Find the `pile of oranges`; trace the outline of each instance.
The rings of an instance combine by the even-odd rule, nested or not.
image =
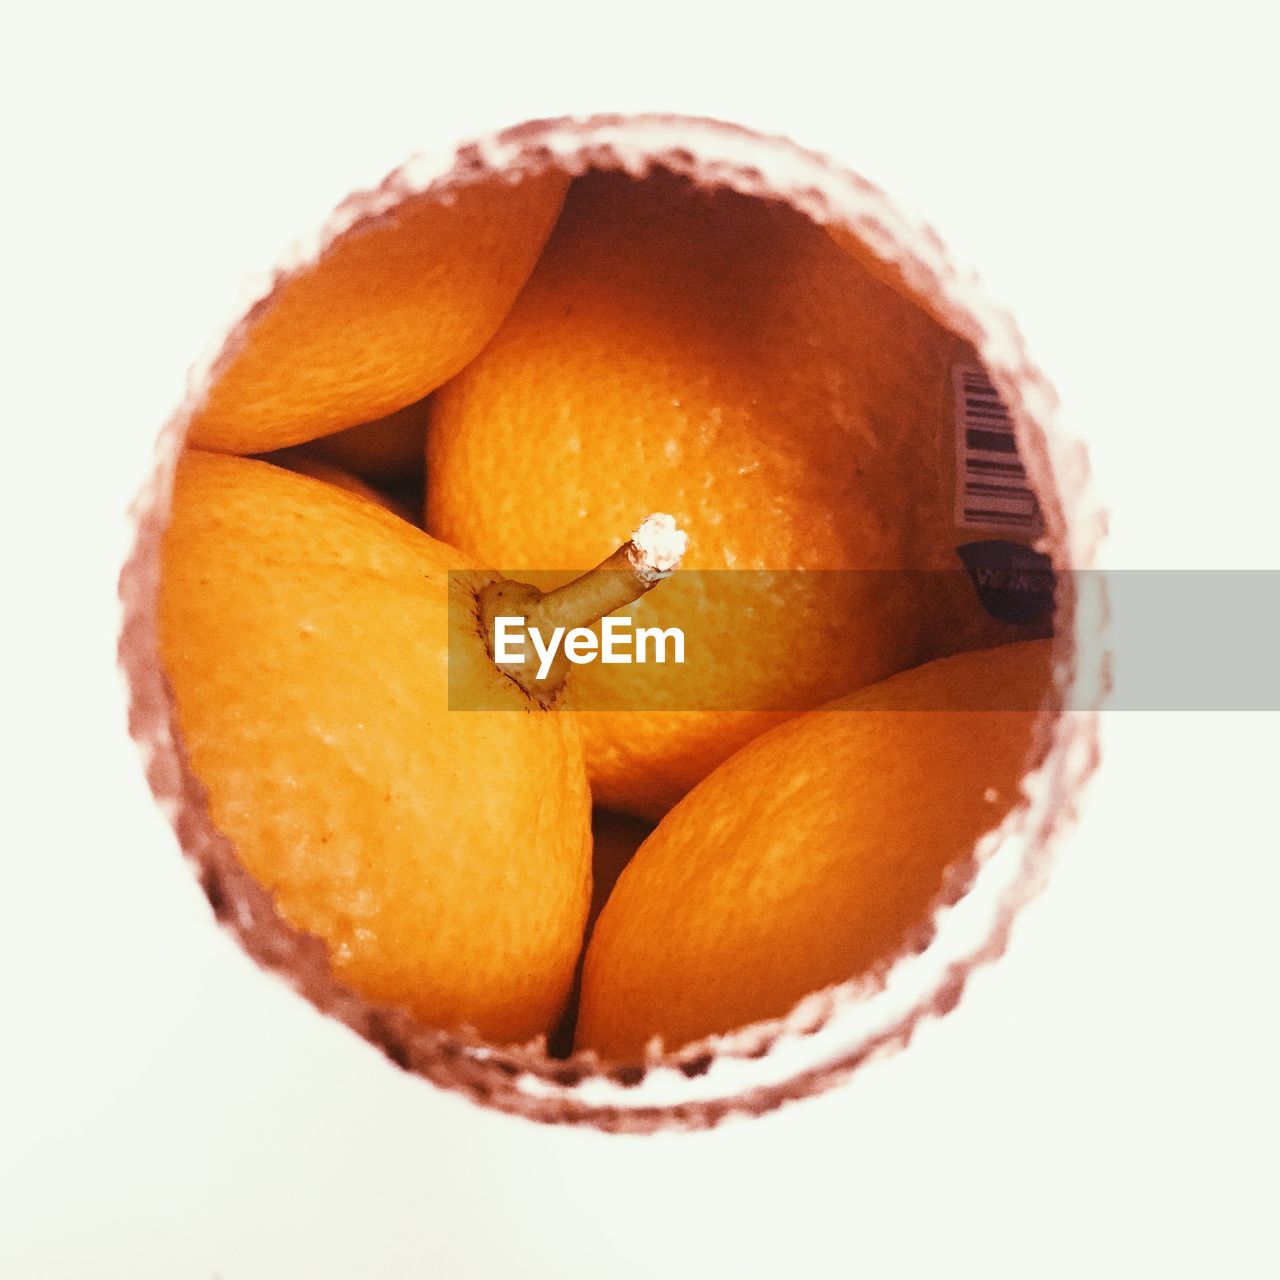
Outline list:
[[[215,822],[292,927],[324,940],[335,977],[367,1000],[407,1010],[426,1024],[515,1044],[576,1030],[575,1046],[621,1061],[783,1014],[802,996],[885,963],[929,914],[947,871],[1016,804],[1050,670],[1048,642],[988,615],[962,578],[895,571],[954,569],[952,367],[977,358],[851,241],[786,206],[655,171],[645,178],[602,172],[476,181],[445,194],[428,191],[345,233],[311,266],[284,280],[223,354],[178,466],[160,596],[162,651],[184,745]],[[637,620],[686,628],[696,664],[575,667],[547,699],[494,664],[481,601],[524,571],[564,583],[606,559],[649,512],[669,512],[689,539],[681,568],[629,608]],[[457,688],[480,692],[484,711],[459,707]]]

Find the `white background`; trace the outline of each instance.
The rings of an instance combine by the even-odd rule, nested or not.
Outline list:
[[[1108,715],[1102,767],[1047,892],[1023,915],[1007,958],[975,980],[957,1012],[832,1095],[708,1134],[633,1140],[529,1126],[434,1092],[261,975],[218,931],[142,781],[114,668],[115,576],[128,544],[124,508],[147,469],[152,437],[182,395],[185,373],[290,240],[406,157],[524,117],[609,110],[667,110],[731,118],[836,154],[932,223],[1017,317],[1034,356],[1060,389],[1066,424],[1089,442],[1101,497],[1113,511],[1109,564],[1154,567],[1277,565],[1276,242],[1274,39],[1263,5],[761,5],[527,3],[518,7],[351,4],[272,9],[220,0],[217,5],[29,5],[6,25],[0,80],[5,136],[3,261],[5,525],[2,1020],[0,1063],[0,1276],[126,1278],[729,1276],[1259,1276],[1277,1274],[1277,728],[1276,716]]]

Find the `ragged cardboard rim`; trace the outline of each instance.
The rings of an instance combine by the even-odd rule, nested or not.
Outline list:
[[[173,699],[160,663],[157,634],[159,556],[176,462],[194,406],[219,369],[217,356],[192,372],[188,395],[159,436],[153,472],[135,503],[136,540],[119,582],[125,617],[118,651],[130,692],[130,731],[143,750],[148,778],[218,919],[261,966],[383,1051],[394,1065],[482,1104],[538,1121],[634,1132],[709,1127],[731,1114],[757,1114],[834,1086],[871,1058],[904,1047],[921,1021],[951,1011],[975,968],[1002,955],[1016,911],[1043,883],[1054,846],[1073,819],[1075,800],[1097,761],[1096,708],[1107,687],[1105,648],[1106,604],[1099,576],[1059,573],[1054,702],[1040,716],[1041,763],[1025,778],[1023,800],[950,876],[929,922],[880,971],[806,997],[784,1018],[751,1026],[630,1064],[605,1063],[588,1054],[553,1060],[540,1043],[513,1049],[415,1024],[404,1012],[372,1005],[332,979],[323,942],[290,929],[211,822],[202,787],[188,766],[177,730]],[[1057,399],[1047,380],[1029,359],[1012,318],[987,300],[976,280],[957,271],[933,229],[907,221],[878,189],[831,160],[780,139],[712,120],[648,114],[534,121],[462,146],[446,165],[414,157],[374,190],[351,195],[325,223],[294,245],[256,307],[224,329],[229,352],[280,283],[349,228],[384,214],[409,195],[451,190],[496,173],[514,181],[555,168],[576,175],[591,169],[621,170],[638,177],[659,166],[705,184],[784,201],[820,223],[842,226],[893,269],[918,302],[975,346],[1015,420],[1019,448],[1046,517],[1044,545],[1058,570],[1089,568],[1104,530],[1104,516],[1092,497],[1085,450],[1057,422]]]

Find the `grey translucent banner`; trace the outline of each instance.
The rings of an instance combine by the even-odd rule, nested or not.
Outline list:
[[[577,638],[578,662],[548,662],[544,693],[563,677],[555,705],[586,712],[795,712],[814,708],[932,659],[1050,636],[1068,601],[1082,610],[1074,666],[1082,677],[1054,696],[1068,709],[1091,709],[1099,703],[1114,710],[1217,711],[1280,710],[1280,570],[1137,570],[1054,575],[1041,557],[1020,547],[1001,558],[986,542],[978,556],[956,570],[853,570],[829,571],[679,570],[643,599]],[[849,710],[1035,710],[1049,697],[1048,668],[1030,649],[1024,658],[969,659],[948,678],[889,685],[874,702],[854,701]],[[477,661],[476,575],[453,574],[450,595],[449,706],[455,710],[509,710],[513,705],[513,667]],[[504,624],[506,658],[520,652],[536,668],[557,637],[534,637],[516,622]],[[501,575],[548,591],[576,574],[512,570]],[[490,656],[497,651],[492,629],[487,639]],[[568,631],[553,651],[563,654]]]

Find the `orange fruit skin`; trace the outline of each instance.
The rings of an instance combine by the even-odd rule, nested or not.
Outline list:
[[[595,922],[626,865],[652,830],[652,825],[629,816],[596,809],[592,817],[592,896],[584,937],[589,938]],[[560,1023],[549,1041],[550,1051],[557,1056],[566,1057],[572,1051],[581,965],[580,960],[578,977]]]
[[[961,562],[952,549],[969,542],[997,539],[1034,548],[1040,535],[1038,530],[960,528],[953,525],[948,513],[941,512],[920,531],[929,545],[923,553],[925,568],[951,570],[930,576],[925,607],[928,612],[926,658],[936,658],[971,650],[1048,637],[1054,634],[1052,616],[1018,624],[1002,620],[984,610],[966,573],[958,570]],[[931,299],[915,299],[901,266],[878,259],[855,234],[841,226],[825,228],[835,244],[882,284],[926,312],[941,330],[943,324]],[[944,494],[953,493],[957,478],[957,462],[952,441],[951,405],[939,403],[938,412],[922,415],[922,424],[935,426],[934,461]],[[974,347],[956,337],[948,358],[954,362],[981,364]],[[926,453],[930,443],[928,431],[922,432],[919,444]]]
[[[458,188],[445,200],[437,192],[413,196],[386,214],[339,237],[318,262],[285,279],[248,322],[248,329],[233,344],[190,428],[189,443],[199,448],[245,454],[266,452],[368,422],[416,402],[462,368],[494,333],[529,273],[557,216],[566,186],[563,176],[549,174],[511,184],[495,177]]]
[[[698,570],[960,568],[953,556],[951,496],[942,479],[942,440],[951,449],[951,362],[971,348],[841,250],[823,229],[787,207],[720,190],[708,192],[661,173],[639,182],[611,173],[578,179],[537,267],[504,324],[482,353],[429,402],[427,529],[512,574],[521,569],[582,570],[600,561],[644,512],[669,511],[691,539],[679,573],[633,609],[637,621],[699,628],[687,666],[583,666],[568,684],[577,707],[626,706],[581,715],[593,794],[605,806],[655,819],[741,744],[784,718],[933,656],[935,631],[948,625],[916,581],[893,575],[850,574],[786,586],[711,575],[692,585],[679,580]]]
[[[493,579],[459,554],[363,499],[262,462],[195,452],[181,460],[165,544],[160,606],[162,652],[190,765],[207,790],[211,817],[293,927],[324,939],[336,977],[372,1001],[407,1009],[426,1024],[450,1028],[470,1025],[497,1042],[523,1042],[552,1028],[571,987],[590,896],[590,807],[581,751],[572,723],[534,708],[492,665],[465,606],[478,586]],[[510,711],[449,712],[446,670],[455,663],[469,677],[510,690]]]
[[[397,515],[412,524],[416,523],[414,513],[390,496],[377,490],[360,478],[320,458],[291,450],[284,450],[264,460],[297,474],[307,476],[334,486]]]
[[[630,816],[597,809],[592,817],[593,851],[593,892],[586,933],[589,934],[621,875],[639,847],[653,830],[652,825]]]
[[[899,675],[788,722],[753,741],[710,775],[667,815],[630,861],[595,926],[585,959],[576,1045],[615,1060],[638,1058],[655,1035],[669,1048],[784,1014],[808,993],[856,977],[892,957],[928,917],[948,867],[969,854],[978,838],[999,824],[1016,801],[1035,736],[1035,708],[1049,687],[1051,641],[1031,641],[939,660]],[[949,706],[1015,708],[1004,710],[940,710]]]

